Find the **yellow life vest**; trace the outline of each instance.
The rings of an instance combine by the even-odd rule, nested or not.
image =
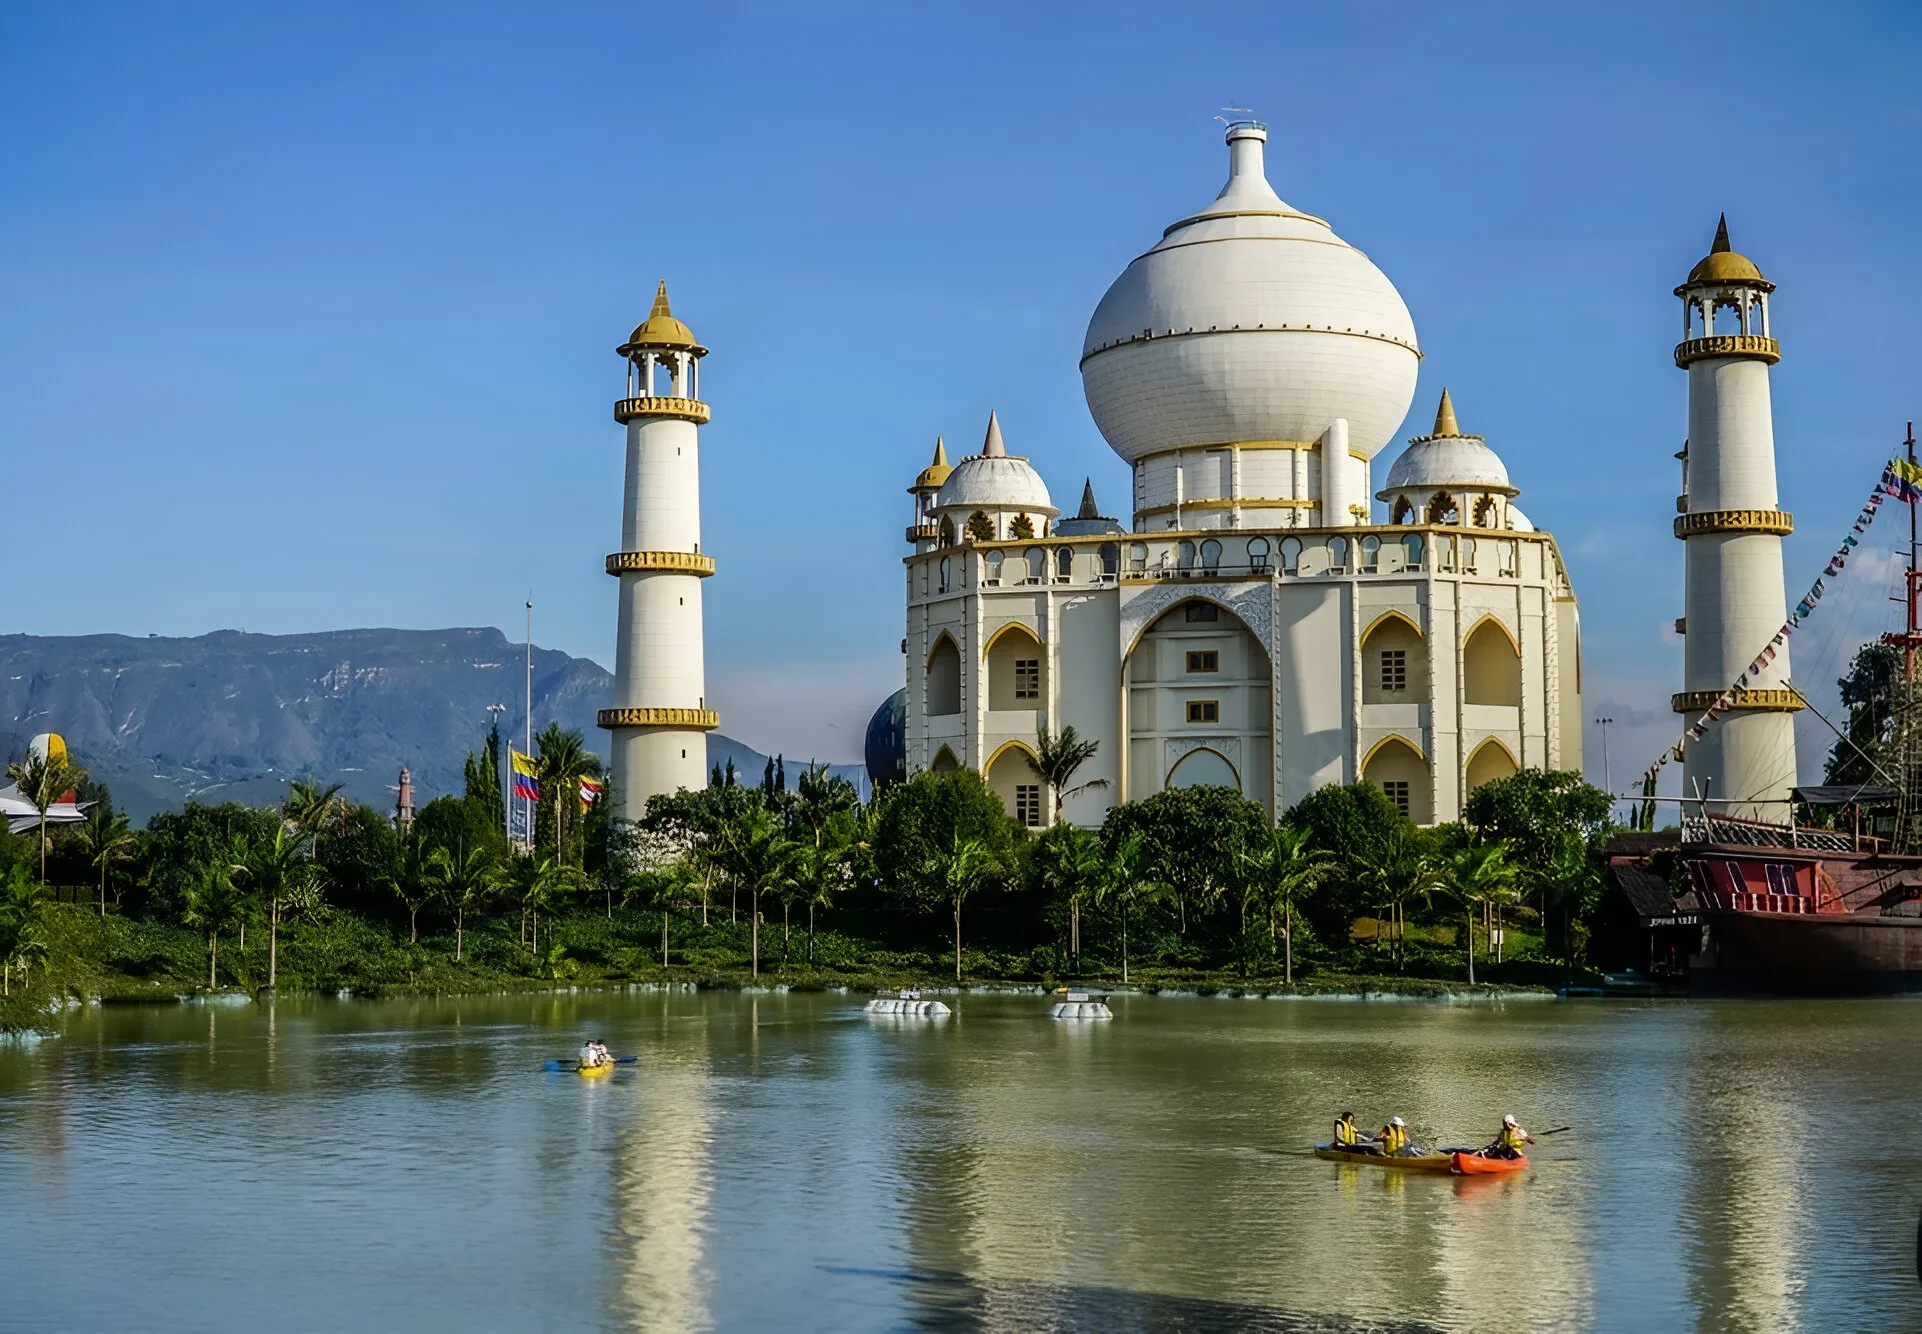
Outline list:
[[[1499,1138],[1502,1147],[1520,1152],[1525,1142],[1525,1131],[1518,1126],[1512,1126],[1504,1124]]]
[[[1352,1123],[1346,1120],[1338,1120],[1335,1125],[1336,1143],[1350,1146],[1358,1144],[1358,1134]]]

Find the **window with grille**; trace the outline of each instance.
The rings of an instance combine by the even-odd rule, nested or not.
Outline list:
[[[1016,819],[1025,826],[1034,827],[1041,825],[1041,790],[1039,784],[1021,784],[1016,786]]]
[[[1407,660],[1407,651],[1403,649],[1382,650],[1380,662],[1381,674],[1381,689],[1385,692],[1406,690],[1408,681]]]
[[[1219,607],[1210,602],[1189,602],[1184,605],[1184,619],[1186,623],[1212,623],[1219,621]]]
[[[1410,783],[1405,780],[1384,780],[1381,785],[1385,793],[1401,814],[1405,816],[1410,814],[1411,806]]]
[[[1188,723],[1214,723],[1219,721],[1218,700],[1190,700],[1186,706],[1186,715]]]
[[[1219,651],[1210,650],[1208,651],[1189,651],[1186,655],[1186,670],[1191,673],[1214,673],[1219,671]]]
[[[1014,675],[1015,683],[1014,698],[1019,699],[1038,699],[1040,695],[1040,670],[1039,659],[1017,659],[1014,664]]]

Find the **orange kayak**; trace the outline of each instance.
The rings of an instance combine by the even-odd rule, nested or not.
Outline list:
[[[1524,1170],[1530,1165],[1526,1156],[1519,1155],[1513,1158],[1487,1157],[1475,1152],[1456,1151],[1452,1154],[1451,1173],[1458,1175],[1478,1175],[1508,1173]]]

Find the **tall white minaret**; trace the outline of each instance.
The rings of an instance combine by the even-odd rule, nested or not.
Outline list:
[[[651,795],[707,785],[706,733],[718,725],[718,715],[705,706],[702,580],[714,572],[715,561],[700,548],[699,427],[710,419],[710,408],[699,399],[698,364],[707,351],[671,312],[664,280],[648,317],[616,351],[628,362],[627,395],[615,405],[614,417],[628,428],[621,550],[606,557],[606,571],[620,580],[614,708],[599,711],[598,724],[612,732],[612,779],[619,804],[615,813],[626,821],[640,818]]]
[[[1685,689],[1672,700],[1675,711],[1691,719],[1701,714],[1766,648],[1786,615],[1781,539],[1793,529],[1792,516],[1778,509],[1769,371],[1781,354],[1769,320],[1769,295],[1775,288],[1751,261],[1730,249],[1724,216],[1710,252],[1675,291],[1684,303],[1684,340],[1675,348],[1675,363],[1688,372],[1688,435],[1675,535],[1685,541]],[[1702,738],[1686,744],[1684,799],[1706,796],[1710,813],[1781,823],[1791,820],[1785,800],[1798,776],[1792,714],[1802,706],[1791,681],[1786,642]]]

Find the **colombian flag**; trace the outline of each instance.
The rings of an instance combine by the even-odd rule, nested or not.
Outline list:
[[[513,796],[517,799],[538,803],[540,797],[537,762],[531,757],[510,748],[510,753],[513,776]]]
[[[583,813],[591,809],[599,799],[604,789],[603,781],[590,777],[582,777],[579,781],[579,794],[581,809]]]
[[[1883,475],[1882,490],[1902,502],[1913,504],[1922,499],[1922,468],[1898,458],[1889,461]]]

